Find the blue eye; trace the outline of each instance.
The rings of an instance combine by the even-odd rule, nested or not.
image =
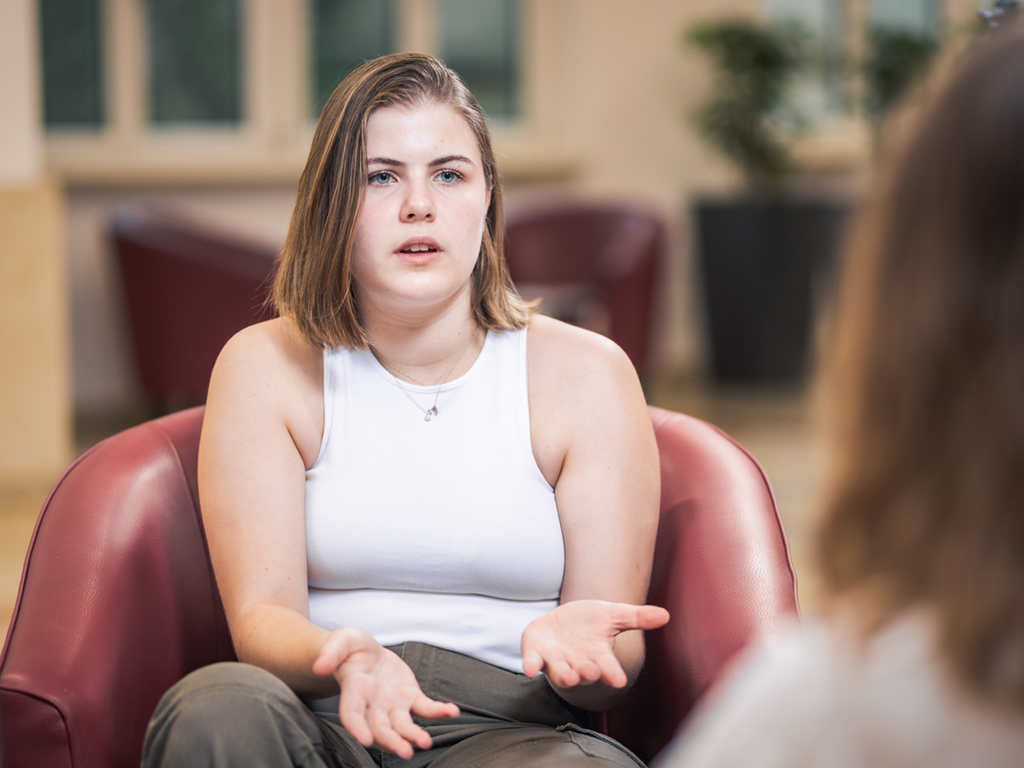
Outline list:
[[[378,184],[382,185],[387,184],[393,180],[393,175],[388,171],[379,171],[371,174],[368,181],[372,184]]]
[[[437,179],[445,184],[451,184],[459,180],[462,176],[456,171],[447,169],[437,173]]]

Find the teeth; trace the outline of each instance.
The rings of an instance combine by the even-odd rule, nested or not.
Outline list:
[[[417,244],[410,246],[407,250],[410,252],[424,252],[432,250],[428,245],[424,244]]]

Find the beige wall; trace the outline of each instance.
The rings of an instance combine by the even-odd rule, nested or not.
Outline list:
[[[0,5],[0,139],[0,438],[0,489],[52,482],[71,457],[71,410],[68,343],[63,194],[59,185],[43,177],[42,142],[38,116],[34,15],[34,3],[29,0],[5,0]]]
[[[38,118],[35,30],[35,3],[31,0],[3,0],[0,4],[0,98],[0,185],[34,183],[42,172],[42,142]]]
[[[64,204],[61,189],[55,183],[41,182],[30,186],[0,186],[0,385],[0,488],[51,483],[71,458],[71,408],[67,332],[67,303],[64,230],[62,225]]]
[[[560,3],[562,34],[558,44],[563,53],[558,77],[561,102],[561,142],[564,150],[579,156],[580,186],[590,194],[646,200],[660,208],[670,229],[670,248],[661,279],[656,328],[655,365],[662,370],[701,369],[704,359],[702,319],[692,257],[689,207],[692,196],[729,188],[738,182],[733,171],[696,136],[690,126],[690,116],[710,85],[709,68],[700,54],[682,45],[683,31],[700,19],[756,14],[757,0],[647,0],[641,3],[624,3],[613,0],[566,0]]]

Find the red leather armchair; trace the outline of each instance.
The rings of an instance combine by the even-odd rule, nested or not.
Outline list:
[[[99,443],[69,468],[44,504],[28,553],[18,600],[0,662],[0,731],[6,768],[125,768],[138,766],[146,721],[165,690],[189,671],[212,662],[235,658],[209,560],[200,516],[196,476],[198,440],[204,409],[195,408],[146,423]],[[759,466],[742,448],[707,423],[651,407],[662,459],[662,510],[650,600],[669,608],[674,618],[666,628],[648,634],[648,664],[627,700],[607,715],[607,730],[648,759],[662,746],[732,655],[796,608],[795,580],[770,486]]]
[[[217,357],[227,340],[242,328],[276,314],[264,303],[271,286],[276,251],[209,231],[196,224],[144,210],[124,209],[115,216],[110,233],[119,260],[134,356],[140,384],[150,406],[157,412],[165,412],[168,407],[205,403],[210,376]]]
[[[512,280],[526,298],[543,298],[541,309],[563,320],[588,325],[583,317],[594,304],[602,308],[607,317],[607,328],[591,328],[604,332],[621,347],[641,374],[646,373],[655,277],[663,246],[664,236],[662,221],[654,212],[642,206],[590,203],[575,201],[510,211],[506,217],[506,258]]]

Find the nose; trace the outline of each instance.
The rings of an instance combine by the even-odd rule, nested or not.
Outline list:
[[[413,181],[407,188],[400,214],[401,218],[404,222],[433,221],[435,216],[435,207],[433,197],[428,183]]]

